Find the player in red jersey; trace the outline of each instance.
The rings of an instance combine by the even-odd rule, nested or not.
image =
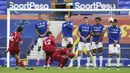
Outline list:
[[[18,44],[20,43],[21,45],[23,42],[23,41],[20,35],[23,33],[23,27],[19,26],[16,31],[14,31],[11,35],[11,37],[9,41],[9,47],[7,51],[5,51],[5,53],[9,52],[16,60],[16,65],[18,65],[18,64],[27,70],[33,70],[33,68],[27,68],[24,64],[22,60],[20,60],[20,55],[19,57],[20,49],[20,48]],[[18,69],[17,67],[16,69]]]
[[[53,60],[52,59],[52,55],[55,51],[56,47],[55,38],[50,30],[49,32],[48,30],[47,35],[48,37],[43,41],[43,45],[42,49],[45,51],[46,55],[45,62],[44,61],[44,66],[45,68],[49,68]]]
[[[64,67],[64,66],[67,62],[69,58],[73,58],[75,56],[72,52],[72,49],[73,45],[72,44],[68,44],[66,47],[66,48],[59,49],[54,52],[52,56],[53,60],[57,61],[58,63],[59,61],[58,68],[60,69]]]

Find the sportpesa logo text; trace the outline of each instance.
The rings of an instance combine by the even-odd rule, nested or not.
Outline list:
[[[75,2],[75,7],[73,8],[78,9],[116,9],[116,5],[114,4],[104,4],[100,2],[94,2],[91,4],[82,4],[79,2]]]
[[[25,4],[16,4],[13,2],[9,2],[9,6],[10,4],[9,8],[14,9],[49,9],[49,5],[47,4],[37,4],[34,2],[28,2]]]

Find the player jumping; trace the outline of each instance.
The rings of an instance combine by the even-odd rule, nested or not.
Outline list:
[[[117,70],[121,70],[119,69],[120,59],[120,42],[121,34],[121,30],[118,26],[117,28],[117,22],[119,22],[115,19],[114,18],[113,26],[109,27],[108,30],[109,46],[109,49],[108,54],[109,52],[108,59],[108,65],[107,70],[109,70],[111,65],[111,58],[115,53],[116,55],[117,59],[116,57],[117,63]]]
[[[33,68],[27,68],[24,64],[22,60],[21,60],[19,55],[20,51],[20,48],[18,44],[20,43],[21,45],[23,42],[23,41],[20,35],[23,33],[23,27],[19,26],[16,31],[14,31],[11,35],[11,37],[9,41],[9,48],[6,52],[5,50],[5,53],[9,52],[16,60],[16,65],[18,66],[19,65],[26,69],[27,70],[33,70]],[[17,67],[16,69],[18,69]]]
[[[48,31],[47,34],[47,38],[44,40],[42,49],[45,51],[46,55],[45,62],[44,61],[44,66],[45,68],[49,68],[53,60],[52,59],[52,55],[55,51],[56,48],[55,37],[53,36],[51,31]]]

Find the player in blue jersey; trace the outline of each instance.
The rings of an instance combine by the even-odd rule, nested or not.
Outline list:
[[[38,17],[38,21],[35,25],[36,33],[38,36],[37,42],[38,50],[39,52],[41,50],[42,44],[44,40],[46,37],[46,35],[49,29],[48,30],[48,25],[49,25],[45,18],[46,15],[42,14],[39,14]],[[39,53],[38,51],[37,60],[37,65],[39,65]]]
[[[102,69],[102,65],[103,55],[102,54],[103,44],[102,40],[104,35],[104,29],[105,31],[104,25],[100,23],[102,19],[99,17],[97,17],[95,18],[96,24],[95,23],[92,27],[92,31],[91,35],[93,36],[92,42],[93,56],[94,69],[97,67],[96,62],[96,52],[98,49],[99,55],[100,67],[98,68]]]
[[[64,49],[67,45],[68,44],[70,43],[73,44],[72,31],[73,33],[73,24],[71,20],[70,21],[70,17],[67,13],[64,17],[65,21],[62,25],[62,43],[61,44]],[[72,65],[73,60],[71,58],[71,61],[69,65],[69,66],[73,66]],[[74,50],[73,48],[73,52],[74,54]]]
[[[114,18],[113,26],[109,27],[108,30],[109,46],[108,54],[109,52],[108,59],[108,66],[107,70],[111,69],[110,68],[111,58],[113,55],[114,54],[116,54],[117,58],[116,57],[117,63],[117,70],[121,70],[119,69],[120,59],[120,42],[121,34],[121,30],[118,26],[117,28],[117,22],[119,22],[115,19]]]
[[[92,25],[88,24],[88,17],[85,17],[83,18],[84,22],[83,24],[80,24],[79,28],[78,26],[78,30],[77,34],[80,38],[80,41],[78,45],[78,52],[77,61],[78,63],[77,68],[78,70],[81,66],[80,63],[82,51],[82,50],[85,46],[87,50],[87,57],[88,55],[87,60],[87,65],[86,63],[87,69],[89,69],[90,59],[90,38],[91,34],[90,36],[91,30],[91,26]]]
[[[69,43],[73,44],[72,34],[73,28],[73,24],[71,20],[70,21],[70,16],[69,15],[65,15],[64,17],[65,21],[62,25],[62,36],[63,34],[62,43],[62,47],[68,46],[66,45]]]

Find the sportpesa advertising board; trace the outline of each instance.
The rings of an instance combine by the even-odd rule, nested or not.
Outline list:
[[[8,7],[12,9],[47,9],[51,8],[50,5],[51,7],[50,3],[51,5],[51,0],[8,0],[8,4],[9,6]]]
[[[118,8],[118,0],[73,0],[73,9],[114,9]],[[80,12],[76,11],[78,12],[73,12],[73,14],[92,14],[96,13],[96,14],[100,12]],[[109,13],[107,12],[101,12],[100,14]]]

